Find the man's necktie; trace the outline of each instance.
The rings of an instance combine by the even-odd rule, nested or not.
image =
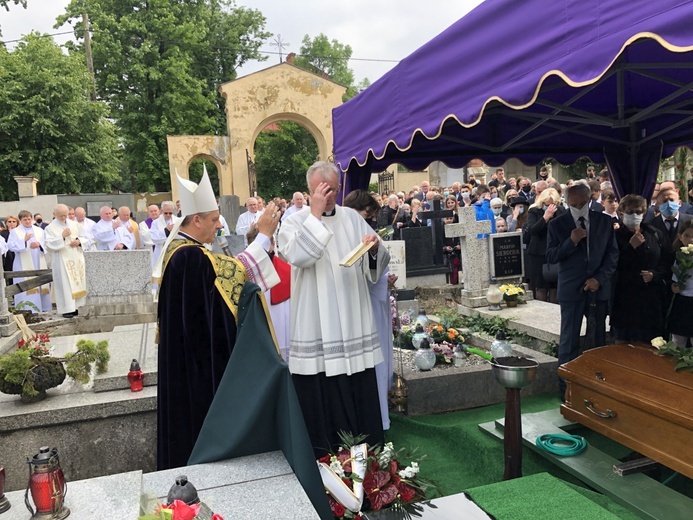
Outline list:
[[[672,244],[676,237],[677,231],[677,220],[675,219],[670,219],[672,220],[667,220],[665,221],[667,226],[669,236],[671,243],[672,241]]]
[[[585,217],[579,217],[578,221],[581,228],[586,230]]]

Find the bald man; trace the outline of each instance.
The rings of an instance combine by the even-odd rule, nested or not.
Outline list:
[[[45,229],[45,247],[53,253],[52,267],[54,296],[58,313],[69,319],[77,315],[77,308],[85,304],[86,290],[86,283],[84,257],[82,243],[87,243],[88,239],[84,235],[80,236],[81,228],[74,220],[68,219],[68,207],[63,204],[58,204],[53,211],[54,219]]]
[[[281,219],[282,222],[287,218],[294,213],[303,209],[305,203],[305,199],[302,192],[297,191],[293,195],[292,202],[292,206],[287,209],[282,216]]]
[[[258,209],[258,201],[254,196],[247,199],[245,206],[247,210],[247,212],[241,214],[237,220],[235,232],[237,235],[241,235],[245,237],[251,226],[257,222],[261,214]]]

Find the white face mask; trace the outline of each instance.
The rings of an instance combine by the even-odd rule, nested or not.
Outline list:
[[[501,214],[502,210],[502,208],[491,208],[495,216],[497,216]]]
[[[622,220],[626,226],[630,229],[634,229],[640,225],[643,219],[643,214],[623,214]]]
[[[583,207],[580,209],[570,206],[569,209],[574,219],[576,220],[582,217],[586,218],[588,214],[589,210],[589,206],[586,202]]]

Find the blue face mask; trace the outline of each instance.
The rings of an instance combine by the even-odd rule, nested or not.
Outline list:
[[[659,209],[662,214],[666,217],[672,217],[676,214],[680,207],[680,202],[669,201],[659,205]]]
[[[448,197],[447,196],[449,195],[449,191],[444,191],[444,196]]]

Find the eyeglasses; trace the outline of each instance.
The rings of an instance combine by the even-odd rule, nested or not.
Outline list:
[[[174,213],[172,212],[163,212],[164,215],[171,215]]]

